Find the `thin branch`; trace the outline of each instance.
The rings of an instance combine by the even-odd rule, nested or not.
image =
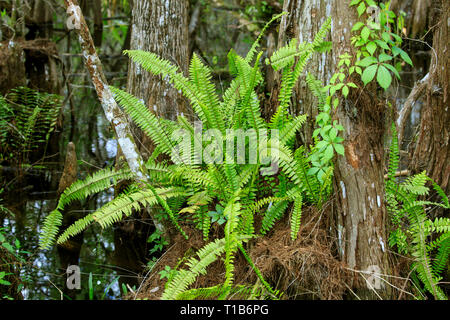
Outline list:
[[[417,100],[423,93],[428,83],[428,79],[430,79],[430,73],[427,73],[424,78],[423,78],[416,83],[406,100],[402,108],[399,113],[399,116],[397,120],[398,130],[398,143],[400,147],[401,145],[407,120],[411,112],[412,108]]]
[[[94,43],[83,14],[76,0],[65,0],[68,15],[67,28],[76,30],[80,43],[85,64],[88,70],[106,117],[114,130],[117,137],[118,143],[131,171],[135,174],[138,181],[144,184],[148,183],[147,171],[142,158],[139,152],[131,131],[131,126],[123,111],[119,108],[114,98],[103,71],[102,65],[95,48]],[[166,234],[167,228],[154,217],[152,215],[152,219],[157,229]]]

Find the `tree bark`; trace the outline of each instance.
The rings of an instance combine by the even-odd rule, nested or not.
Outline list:
[[[134,0],[132,14],[132,28],[130,44],[130,50],[142,50],[152,52],[178,66],[186,75],[189,66],[188,51],[188,0],[169,1],[157,0],[152,1],[144,0]],[[143,100],[149,109],[158,116],[167,119],[176,120],[177,116],[183,115],[192,120],[193,115],[184,98],[167,79],[152,75],[130,60],[127,83],[128,92]],[[121,222],[115,230],[114,238],[115,246],[115,263],[123,269],[131,270],[134,274],[142,272],[150,249],[146,240],[154,230],[152,225],[140,222],[144,219],[148,218],[149,210],[142,210],[134,214],[134,218]],[[149,157],[154,148],[152,141],[146,136],[137,127],[133,126],[133,132],[139,142],[139,150],[145,160]],[[137,284],[136,278],[121,278],[120,282],[126,282],[132,285]],[[122,189],[124,184],[117,189]]]
[[[278,40],[278,49],[285,45],[292,39],[297,39],[298,43],[305,42],[312,42],[316,34],[322,25],[331,14],[332,6],[332,0],[313,0],[309,1],[297,0],[285,0],[283,4],[283,10],[290,13],[282,17]],[[331,77],[332,62],[330,53],[315,53],[309,61],[298,81],[294,89],[291,106],[291,114],[295,115],[302,114],[307,114],[308,118],[307,122],[302,126],[301,135],[302,143],[308,146],[312,143],[312,134],[314,130],[315,117],[318,113],[317,100],[309,89],[306,83],[306,74],[309,73],[313,74],[315,78],[326,84]],[[276,77],[277,83],[281,80]],[[330,41],[328,35],[326,41]],[[279,86],[274,87],[279,90]]]
[[[387,252],[386,222],[387,214],[384,199],[384,151],[383,144],[385,108],[384,104],[377,99],[374,85],[365,89],[351,90],[347,99],[342,98],[337,110],[337,118],[345,129],[343,136],[345,140],[345,156],[339,156],[335,164],[334,185],[336,192],[335,208],[336,230],[338,241],[338,253],[350,269],[356,270],[354,283],[352,285],[358,297],[364,299],[389,298],[389,287],[382,281],[369,281],[377,278],[364,272],[374,272],[384,274],[390,274]],[[356,10],[349,7],[350,0],[336,0],[333,13],[332,37],[333,41],[334,62],[337,63],[341,54],[347,52],[355,56],[350,41],[352,25],[358,20]],[[368,284],[364,278],[369,280]]]
[[[430,68],[430,78],[427,83],[426,92],[426,102],[423,106],[421,112],[421,118],[418,137],[415,147],[412,151],[412,159],[410,163],[410,168],[413,173],[417,173],[426,170],[428,175],[448,194],[450,193],[450,149],[449,145],[450,129],[450,113],[448,109],[449,98],[448,83],[450,76],[448,68],[450,61],[448,41],[449,37],[449,18],[450,4],[448,0],[444,0],[435,8],[436,16],[435,21],[439,21],[438,25],[435,29],[433,40],[433,47],[435,54],[432,54],[432,60]]]

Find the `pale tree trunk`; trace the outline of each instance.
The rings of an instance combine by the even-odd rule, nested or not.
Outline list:
[[[167,1],[163,0],[138,0],[133,3],[132,20],[132,28],[130,50],[141,50],[153,52],[177,66],[186,76],[189,64],[188,49],[188,0]],[[154,76],[150,74],[134,62],[130,61],[129,66],[127,86],[128,92],[143,100],[149,109],[157,115],[175,121],[178,115],[184,115],[192,120],[192,113],[182,95],[169,83],[168,79],[163,80],[160,76]],[[145,136],[138,134],[141,138],[140,148],[145,158],[149,156],[149,152],[153,149],[151,141]]]
[[[332,0],[313,0],[309,1],[299,0],[285,0],[283,4],[283,10],[290,13],[282,17],[278,40],[278,48],[280,48],[288,43],[292,39],[297,39],[298,43],[305,42],[312,42],[316,34],[322,25],[331,14],[332,6]],[[307,114],[308,120],[303,126],[301,132],[301,139],[304,144],[309,145],[312,143],[312,134],[314,129],[315,117],[318,113],[318,102],[306,84],[306,74],[311,73],[316,79],[321,80],[324,84],[330,79],[332,75],[331,71],[332,61],[329,53],[315,53],[312,56],[299,79],[294,89],[291,106],[291,115]],[[271,93],[276,98],[280,86],[276,86],[276,90]],[[278,84],[280,80],[278,76],[275,80]],[[330,36],[327,36],[324,40],[329,41]]]
[[[132,14],[132,28],[130,46],[130,50],[143,50],[155,53],[179,67],[181,71],[187,75],[188,66],[188,0],[167,1],[161,0],[134,0]],[[149,109],[158,116],[175,121],[178,115],[183,115],[192,121],[192,114],[184,98],[179,91],[174,88],[167,79],[152,75],[135,63],[130,60],[129,65],[127,84],[128,92],[143,100]],[[129,270],[135,273],[142,272],[148,256],[149,249],[147,239],[154,230],[153,226],[139,221],[148,218],[149,214],[148,210],[142,210],[129,219],[119,223],[114,235],[115,249],[115,263],[123,270]],[[133,130],[139,145],[139,149],[145,160],[149,157],[154,148],[152,141],[134,126]],[[131,278],[120,280],[125,281],[131,285],[138,283]],[[117,191],[122,188],[126,185],[120,185]],[[166,233],[166,236],[171,236],[171,233]]]
[[[389,288],[384,281],[377,281],[375,277],[363,272],[372,272],[384,274],[390,274],[388,259],[388,245],[386,233],[387,214],[384,199],[384,156],[383,141],[386,106],[376,98],[375,84],[364,89],[352,90],[347,99],[341,98],[341,103],[338,107],[337,118],[344,127],[345,151],[345,156],[339,156],[335,165],[334,185],[336,192],[335,208],[336,228],[336,233],[338,240],[338,251],[348,268],[355,270],[355,281],[351,284],[355,293],[362,299],[384,298],[389,297]],[[352,25],[358,20],[356,9],[349,7],[350,0],[335,0],[332,29],[334,62],[337,63],[340,55],[347,52],[355,56],[350,41]],[[364,278],[370,280],[368,285]],[[388,281],[391,279],[383,277]],[[374,287],[373,291],[370,286]]]
[[[421,112],[421,118],[418,137],[415,146],[410,164],[410,168],[412,172],[417,173],[426,170],[428,175],[448,194],[450,193],[450,148],[449,144],[450,130],[449,94],[448,82],[450,78],[450,73],[448,69],[450,62],[449,47],[448,43],[449,35],[449,16],[450,4],[448,0],[442,0],[441,4],[435,7],[436,13],[434,21],[440,21],[434,30],[432,60],[426,89],[426,102],[423,106]]]

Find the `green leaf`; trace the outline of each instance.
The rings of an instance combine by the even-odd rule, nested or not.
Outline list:
[[[366,47],[367,51],[371,54],[369,55],[373,55],[376,50],[377,46],[375,42],[371,41],[366,45]]]
[[[377,77],[377,81],[380,85],[382,87],[386,90],[390,85],[392,80],[392,78],[389,72],[385,67],[381,65],[378,69]]]
[[[364,2],[361,2],[357,9],[358,15],[359,17],[365,12],[366,8],[366,6]]]
[[[390,70],[395,74],[398,79],[400,79],[400,76],[396,68],[389,64],[385,63],[381,64]]]
[[[2,246],[6,249],[11,253],[14,253],[14,248],[8,243],[4,242],[3,244],[2,242]]]
[[[360,0],[352,0],[349,6],[353,6],[358,4],[358,3],[362,1]]]
[[[345,153],[345,149],[343,145],[341,144],[334,144],[334,148],[337,153],[341,155],[344,155]]]
[[[381,62],[388,61],[393,59],[392,56],[382,53],[379,56],[379,62]]]
[[[391,42],[391,38],[390,36],[387,32],[383,32],[382,35],[383,40],[388,43],[389,43],[390,40]]]
[[[369,28],[366,26],[362,29],[361,34],[361,38],[365,41],[367,41],[369,37],[371,32]]]
[[[378,39],[374,41],[376,42],[376,44],[380,47],[386,50],[390,50],[390,49],[386,42]]]
[[[412,66],[413,66],[413,63],[411,59],[407,53],[405,51],[401,50],[400,55],[404,61]]]
[[[355,23],[355,24],[351,30],[351,32],[357,31],[357,30],[361,29],[364,25],[364,23],[360,22],[359,22]]]
[[[345,96],[343,97],[347,97],[349,92],[349,90],[348,86],[344,86],[342,89],[342,94]]]
[[[329,132],[329,137],[331,141],[332,139],[332,141],[336,138],[337,134],[337,130],[335,128],[331,128]]]
[[[331,160],[333,158],[334,154],[334,150],[332,145],[331,144],[325,149],[324,154],[324,160],[327,161]]]
[[[357,62],[357,66],[358,65],[362,67],[366,67],[373,64],[378,62],[376,58],[371,56],[369,56]]]
[[[366,85],[373,80],[374,77],[377,69],[378,67],[378,65],[372,65],[368,67],[367,67],[362,74],[361,79],[364,83],[364,85]]]

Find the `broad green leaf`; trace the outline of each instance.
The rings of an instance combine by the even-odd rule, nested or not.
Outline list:
[[[343,145],[341,144],[334,144],[334,148],[337,153],[341,155],[344,155],[345,154],[345,150]]]
[[[348,86],[344,86],[342,89],[342,94],[345,96],[343,97],[347,97],[349,92],[349,90]]]
[[[371,54],[369,55],[373,55],[377,47],[376,43],[372,41],[370,41],[366,46],[367,51]]]
[[[360,22],[359,22],[355,23],[355,24],[351,30],[351,32],[357,31],[357,30],[361,29],[364,25],[364,23]]]
[[[404,61],[412,66],[413,66],[413,63],[411,59],[408,54],[404,51],[402,50],[400,53],[400,55]]]
[[[390,50],[390,49],[386,42],[381,40],[375,40],[376,44],[380,47],[386,50]]]
[[[365,11],[366,9],[366,6],[364,2],[361,2],[358,7],[357,10],[359,18]]]
[[[373,80],[374,76],[375,76],[378,65],[372,65],[368,67],[367,67],[362,74],[361,79],[364,83],[364,85],[366,85]]]
[[[331,144],[325,149],[324,154],[324,160],[328,161],[328,160],[332,159],[334,155],[333,147]]]
[[[334,140],[336,138],[337,134],[337,130],[335,128],[331,128],[329,132],[329,136],[330,140]]]
[[[379,56],[379,61],[382,62],[394,59],[392,57],[392,56],[382,53]]]
[[[400,79],[400,76],[396,68],[389,64],[385,63],[383,63],[383,67],[384,66],[390,70],[395,74],[398,79]]]
[[[3,245],[2,246],[8,250],[9,252],[14,253],[14,249],[9,243],[5,242],[1,244]]]
[[[357,62],[357,66],[358,65],[362,67],[366,67],[373,64],[378,62],[376,58],[371,56],[369,56]]]
[[[369,37],[371,32],[369,28],[365,26],[362,30],[361,33],[361,38],[365,41],[367,41]]]
[[[392,78],[389,72],[385,67],[381,65],[378,69],[377,76],[377,81],[380,85],[382,87],[386,90],[390,85],[391,84]]]

